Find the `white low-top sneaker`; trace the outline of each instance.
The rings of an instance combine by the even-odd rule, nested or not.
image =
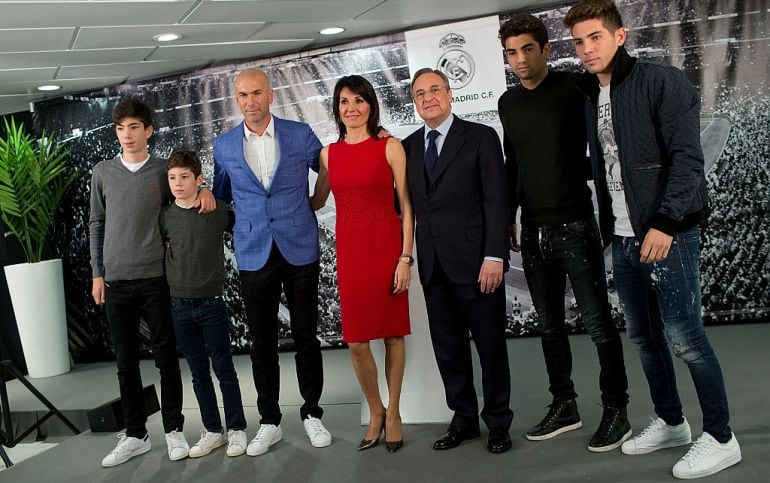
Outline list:
[[[136,456],[149,452],[152,448],[147,434],[141,439],[133,437],[129,437],[124,433],[120,433],[118,436],[119,441],[116,447],[102,460],[101,465],[106,468],[116,466],[121,464]]]
[[[720,443],[708,433],[704,432],[702,436],[693,444],[687,454],[676,463],[673,468],[673,476],[682,479],[691,479],[709,476],[740,462],[742,457],[740,448],[735,435],[731,433],[731,439],[725,443]]]
[[[282,439],[282,431],[279,425],[266,424],[262,424],[259,429],[256,435],[248,445],[247,448],[247,454],[250,456],[256,456],[264,454],[268,451],[270,446],[276,443]]]
[[[204,429],[200,431],[201,436],[199,440],[189,449],[189,458],[198,458],[207,455],[213,451],[213,450],[226,444],[226,440],[223,433],[219,432],[210,432]]]
[[[325,447],[330,445],[332,440],[331,434],[329,432],[323,425],[320,419],[310,416],[303,421],[306,433],[312,445],[317,448]]]
[[[165,434],[169,457],[172,461],[176,461],[184,459],[188,457],[189,451],[190,449],[183,432],[175,430]]]
[[[621,448],[622,452],[627,455],[636,455],[647,454],[660,449],[686,445],[691,443],[691,430],[689,424],[685,418],[681,424],[673,426],[667,424],[663,419],[659,418],[651,419],[651,423],[637,436],[624,442]]]
[[[228,445],[226,454],[230,457],[234,457],[242,455],[246,452],[247,444],[247,437],[245,431],[241,430],[230,430],[228,433]]]

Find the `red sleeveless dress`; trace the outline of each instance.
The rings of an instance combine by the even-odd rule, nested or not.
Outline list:
[[[402,249],[401,222],[394,209],[394,180],[386,156],[387,139],[369,138],[356,144],[350,144],[340,141],[330,145],[328,155],[329,182],[336,204],[336,238],[338,287],[340,296],[343,339],[347,342],[359,342],[410,334],[410,328],[407,291],[397,295],[392,294],[395,268]]]

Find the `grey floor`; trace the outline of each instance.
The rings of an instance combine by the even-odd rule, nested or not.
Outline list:
[[[687,448],[676,448],[636,457],[624,456],[618,451],[602,454],[589,453],[585,447],[600,418],[596,360],[592,344],[586,336],[572,337],[575,381],[584,428],[545,442],[528,442],[522,434],[545,414],[549,398],[539,340],[532,338],[508,341],[513,387],[511,403],[515,416],[511,432],[515,447],[503,455],[492,455],[485,450],[485,435],[450,451],[438,452],[431,449],[432,441],[444,431],[444,425],[409,425],[405,427],[406,447],[394,455],[379,447],[359,454],[354,450],[364,431],[359,423],[360,395],[346,350],[324,351],[326,381],[323,402],[326,411],[324,422],[334,435],[332,446],[322,449],[311,448],[298,417],[299,398],[291,354],[282,354],[282,396],[284,440],[260,457],[227,458],[221,449],[204,458],[173,463],[167,459],[159,414],[153,415],[148,424],[154,450],[116,468],[100,469],[99,460],[116,444],[115,435],[85,433],[61,442],[56,447],[0,473],[1,482],[202,481],[246,480],[299,482],[384,481],[574,481],[613,482],[674,481],[670,469]],[[708,328],[708,333],[722,362],[731,406],[732,427],[742,447],[743,461],[738,465],[706,480],[716,482],[770,482],[770,385],[770,359],[767,355],[770,323]],[[64,377],[34,380],[38,387],[63,409],[78,408],[86,399],[115,397],[118,389],[112,364],[80,366]],[[637,358],[624,335],[631,399],[628,409],[634,432],[642,430],[652,414],[647,389]],[[248,358],[240,355],[235,361],[240,376],[251,438],[258,424]],[[678,364],[680,389],[694,434],[700,435],[701,416],[692,384],[683,364]],[[200,421],[190,384],[185,387],[185,432],[190,443],[197,439]],[[12,403],[20,407],[33,407],[36,403],[11,386]],[[156,372],[148,361],[143,366],[144,382],[157,382]],[[182,375],[189,381],[189,372]]]

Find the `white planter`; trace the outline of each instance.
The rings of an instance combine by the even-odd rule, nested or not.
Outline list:
[[[62,264],[60,258],[31,264],[27,263],[5,266],[5,272],[21,342],[30,378],[50,377],[68,372],[70,368],[64,294]]]

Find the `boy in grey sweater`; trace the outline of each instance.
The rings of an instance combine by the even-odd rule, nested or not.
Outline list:
[[[170,314],[170,298],[163,267],[163,245],[157,220],[161,209],[170,200],[164,160],[149,155],[148,142],[153,133],[152,109],[136,99],[126,99],[117,106],[112,114],[122,151],[116,158],[103,161],[94,166],[91,181],[90,246],[93,277],[92,296],[97,305],[104,305],[117,363],[121,403],[126,429],[119,437],[118,445],[101,461],[104,467],[116,466],[152,449],[147,432],[140,369],[140,319],[144,318],[149,328],[152,351],[160,376],[162,417],[169,457],[173,460],[187,458],[189,447],[183,434],[182,385]],[[201,193],[201,213],[214,209],[214,199],[209,190]]]
[[[199,187],[203,181],[201,162],[192,151],[175,151],[169,159],[167,166],[168,183],[176,202],[163,208],[160,217],[160,230],[166,245],[166,274],[171,294],[172,316],[176,337],[191,370],[194,390],[200,409],[203,426],[200,439],[190,450],[189,457],[202,457],[224,444],[228,445],[226,454],[232,457],[242,455],[247,448],[246,426],[240,390],[232,359],[229,331],[229,317],[223,296],[225,276],[223,233],[232,228],[234,221],[234,213],[223,201],[217,200],[217,210],[204,216],[195,213],[194,204]],[[226,439],[209,368],[209,357],[220,386],[228,434]]]

